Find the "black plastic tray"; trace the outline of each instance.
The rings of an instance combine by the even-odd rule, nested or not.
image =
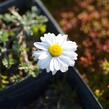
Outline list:
[[[48,87],[52,80],[53,77],[50,72],[49,74],[45,73],[45,69],[37,78],[28,77],[24,80],[18,83],[11,86],[3,91],[0,92],[0,109],[16,109],[18,105],[25,105],[32,102],[33,101],[39,97]],[[82,103],[83,109],[103,109],[101,105],[93,94],[91,90],[88,86],[83,80],[81,77],[80,73],[77,70],[77,69],[70,67],[68,72],[67,77],[68,82],[75,91],[76,89],[76,91],[80,97]],[[52,32],[56,34],[60,33],[64,33],[59,26],[52,16],[41,1],[39,0],[33,0],[35,1],[29,0],[9,0],[5,2],[0,4],[0,12],[1,14],[7,11],[9,7],[14,6],[15,6],[24,11],[31,7],[32,4],[35,4],[38,8],[41,14],[45,15],[48,19],[49,20],[47,26],[48,24],[48,32]]]

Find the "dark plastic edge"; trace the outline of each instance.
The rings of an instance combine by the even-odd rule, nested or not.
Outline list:
[[[53,77],[51,73],[46,74],[45,71],[42,71],[42,72],[37,78],[29,77],[23,81],[17,84],[12,87],[11,87],[4,91],[0,94],[0,109],[15,109],[19,107],[19,106],[23,106],[28,104],[29,103],[30,103],[36,99],[41,95],[42,95],[44,91],[48,88],[49,84],[53,81],[52,80]]]
[[[24,8],[24,7],[24,3],[26,8],[27,7],[30,5],[30,0],[7,0],[2,3],[0,3],[0,13],[3,13],[7,11],[9,7],[13,6],[14,3],[16,6],[20,6],[20,8]],[[28,2],[28,4],[25,4],[25,2]],[[25,10],[26,9],[24,9],[24,10]]]
[[[72,88],[76,88],[75,89],[81,98],[82,99],[82,103],[85,105],[83,105],[85,109],[103,109],[103,108],[97,99],[94,95],[90,88],[89,87],[86,83],[82,78],[80,74],[76,68],[71,67],[69,68],[68,77],[68,81]]]

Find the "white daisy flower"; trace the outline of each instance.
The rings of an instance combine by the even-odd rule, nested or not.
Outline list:
[[[70,41],[67,39],[68,35],[57,34],[59,35],[55,36],[55,34],[51,33],[46,33],[48,34],[44,34],[44,37],[41,37],[41,42],[35,42],[34,45],[38,50],[33,52],[33,57],[34,55],[35,59],[38,59],[38,63],[37,63],[41,69],[46,69],[47,73],[48,72],[52,71],[53,76],[59,69],[61,72],[65,72],[67,71],[69,66],[74,66],[75,62],[76,59],[77,61],[77,53],[75,52],[77,49],[77,44],[74,42]]]

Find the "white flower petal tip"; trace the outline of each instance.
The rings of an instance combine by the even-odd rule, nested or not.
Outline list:
[[[67,71],[69,66],[72,66],[72,68],[75,64],[75,60],[77,60],[77,58],[78,54],[75,51],[77,50],[77,46],[76,42],[75,42],[68,40],[68,35],[64,34],[58,34],[57,36],[53,33],[45,33],[47,34],[43,34],[45,35],[39,39],[41,39],[41,42],[35,42],[34,45],[38,50],[33,52],[33,56],[34,56],[37,61],[38,59],[38,63],[37,63],[41,69],[46,69],[47,72],[50,72],[51,71],[53,75],[55,75],[57,71],[65,72]]]

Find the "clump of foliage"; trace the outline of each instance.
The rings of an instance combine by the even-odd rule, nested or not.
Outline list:
[[[64,31],[69,34],[70,37],[71,35],[70,39],[75,40],[78,44],[79,45],[78,50],[79,58],[77,64],[78,70],[79,68],[80,73],[82,73],[85,79],[88,83],[92,89],[93,91],[100,101],[104,108],[108,108],[109,106],[109,93],[108,95],[109,89],[109,74],[108,72],[109,68],[108,62],[109,64],[109,1],[107,0],[69,0],[67,1],[63,0],[63,2],[56,0],[51,0],[51,5],[46,5],[50,8],[53,8],[51,10],[54,15],[59,22]],[[48,0],[44,0],[42,1],[46,1]],[[65,6],[64,4],[66,4],[66,8]]]
[[[30,75],[35,77],[39,72],[38,65],[37,67],[36,63],[32,57],[32,52],[34,48],[33,45],[34,40],[38,40],[41,34],[45,33],[47,27],[46,26],[47,19],[46,17],[39,14],[37,9],[35,8],[37,7],[32,7],[32,9],[28,11],[24,14],[19,14],[19,11],[13,7],[14,8],[9,9],[9,12],[5,14],[2,15],[1,13],[0,18],[0,89],[3,89],[12,84],[19,81],[23,80],[26,76]]]

